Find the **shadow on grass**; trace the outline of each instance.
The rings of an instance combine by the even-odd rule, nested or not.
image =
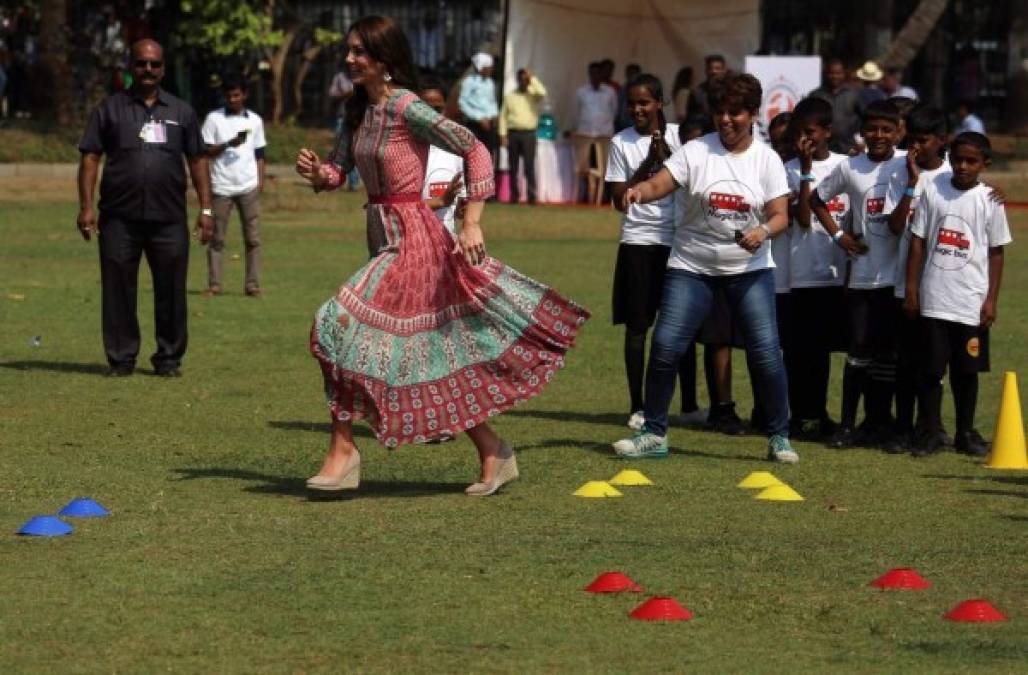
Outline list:
[[[316,422],[292,420],[292,421],[271,420],[266,423],[271,428],[289,431],[300,431],[315,432],[328,435],[331,431],[331,424],[327,422]],[[374,438],[374,435],[366,425],[362,424],[357,424],[353,425],[353,435],[362,438]]]
[[[47,361],[13,361],[0,363],[0,367],[21,370],[46,371],[60,373],[73,373],[97,375],[106,375],[108,368],[106,364],[92,363],[82,363]]]
[[[1024,499],[1028,499],[1028,492],[1021,492],[1005,490],[971,489],[969,490],[965,490],[966,493],[999,496],[1014,497]]]
[[[611,446],[611,442],[596,442],[565,438],[563,439],[552,439],[529,445],[515,445],[515,451],[520,452],[530,450],[560,448],[568,448],[585,450],[606,456],[617,461],[623,461],[615,455]],[[697,457],[725,460],[732,460],[767,463],[765,457],[754,455],[728,454],[720,454],[682,448],[670,447],[670,456]]]
[[[592,413],[572,411],[561,411],[527,410],[513,409],[505,412],[504,416],[519,418],[529,418],[563,422],[579,422],[608,425],[623,426],[628,418],[628,415],[613,413]]]
[[[257,482],[261,484],[244,487],[242,491],[260,494],[270,494],[301,497],[306,497],[312,501],[338,501],[356,498],[394,497],[410,497],[462,493],[466,486],[462,483],[451,483],[424,481],[361,481],[360,486],[357,490],[347,490],[336,492],[323,492],[307,490],[304,478],[277,476],[244,469],[215,467],[213,468],[185,468],[175,469],[180,481],[203,479],[226,479],[244,482]]]
[[[927,478],[950,480],[967,480],[971,481],[984,480],[1011,485],[1024,486],[1028,487],[1028,475],[1010,476],[1012,475],[961,475],[927,474],[922,477]]]

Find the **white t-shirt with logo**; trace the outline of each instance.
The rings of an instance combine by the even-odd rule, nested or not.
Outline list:
[[[905,297],[906,281],[906,269],[911,236],[910,227],[913,221],[918,203],[926,185],[938,175],[949,174],[952,170],[948,160],[944,159],[940,167],[933,170],[921,170],[914,191],[914,195],[911,200],[908,221],[900,238],[897,259],[895,288],[894,296],[901,299]],[[892,214],[903,197],[907,187],[908,177],[908,171],[905,164],[903,168],[895,173],[891,179],[885,205],[885,211],[887,216]]]
[[[852,235],[861,239],[868,248],[868,252],[853,259],[850,271],[849,287],[855,289],[875,289],[893,286],[895,282],[896,264],[899,237],[890,231],[885,210],[885,201],[892,176],[905,165],[905,159],[899,156],[880,162],[874,162],[864,153],[840,162],[818,187],[818,196],[827,203],[837,195],[848,194],[852,216]]]
[[[464,171],[463,158],[440,148],[431,145],[426,164],[426,173],[422,196],[426,200],[444,195],[455,175]],[[444,225],[451,233],[455,233],[455,217],[457,205],[456,199],[450,206],[436,209],[435,214]],[[463,184],[457,194],[458,197],[467,197],[466,188]]]
[[[259,176],[255,151],[267,146],[262,118],[251,110],[245,109],[240,115],[226,114],[226,108],[212,110],[207,116],[201,130],[203,142],[207,145],[219,145],[235,138],[240,131],[248,131],[243,143],[236,147],[228,147],[218,156],[210,162],[212,190],[215,195],[231,197],[247,193],[259,187]]]
[[[941,174],[926,184],[911,229],[913,234],[925,240],[925,264],[920,287],[920,311],[922,316],[976,326],[980,324],[980,310],[987,296],[989,285],[988,248],[1006,245],[1012,241],[1004,207],[992,200],[990,187],[980,183],[975,187],[965,191],[953,187],[950,174]]]
[[[791,228],[790,284],[792,288],[812,288],[842,286],[845,280],[846,252],[833,241],[816,216],[811,212],[809,229],[794,224]],[[838,153],[831,153],[825,160],[813,160],[810,173],[815,177],[810,186],[812,192],[817,189],[820,182],[831,173],[838,164],[846,160],[848,156]],[[825,204],[839,226],[845,229],[849,227],[850,212],[848,195],[844,193],[834,197]],[[799,158],[784,164],[790,189],[796,195],[800,193],[802,171]]]
[[[675,214],[675,195],[669,195],[663,199],[645,204],[633,204],[622,217],[620,242],[626,244],[671,246],[674,238]],[[652,136],[639,134],[635,127],[629,127],[615,135],[610,142],[605,180],[612,182],[628,182],[648,155]],[[672,154],[681,147],[677,124],[668,123],[664,137]],[[657,163],[655,168],[658,172],[663,166]]]
[[[779,157],[769,145],[755,141],[742,153],[734,154],[725,149],[716,132],[686,143],[666,161],[665,166],[681,187],[676,194],[677,223],[673,247],[667,266],[706,275],[722,276],[773,268],[775,264],[770,249],[770,242],[765,240],[756,253],[751,254],[736,243],[736,233],[747,231],[766,222],[764,208],[767,202],[789,194],[784,167]]]

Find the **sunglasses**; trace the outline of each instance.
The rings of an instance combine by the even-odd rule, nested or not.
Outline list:
[[[143,69],[149,68],[153,70],[160,70],[163,66],[163,61],[159,60],[154,60],[138,59],[134,61],[134,65],[136,68]]]

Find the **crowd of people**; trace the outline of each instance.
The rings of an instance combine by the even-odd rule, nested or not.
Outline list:
[[[838,100],[815,92],[769,124],[766,143],[756,131],[763,90],[756,77],[726,70],[723,58],[709,57],[706,80],[683,96],[691,78],[679,77],[668,102],[660,79],[632,68],[623,88],[607,85],[613,66],[599,61],[589,66],[590,82],[577,91],[581,124],[573,134],[593,173],[602,166],[602,183],[623,215],[613,283],[613,322],[625,325],[624,355],[632,436],[612,444],[618,457],[665,457],[674,422],[737,435],[751,429],[767,435],[770,461],[799,462],[790,438],[820,439],[837,448],[875,444],[890,452],[932,455],[948,441],[941,422],[942,379],[948,369],[957,412],[953,443],[959,452],[983,456],[989,447],[974,427],[979,372],[989,370],[989,328],[996,319],[1004,246],[1011,241],[1001,195],[979,181],[991,158],[989,138],[976,130],[951,134],[944,110],[903,97],[876,96],[859,107],[859,124],[847,153],[833,151]],[[481,53],[455,97],[439,79],[417,73],[404,33],[389,18],[365,17],[347,31],[347,76],[332,83],[340,105],[336,144],[324,161],[314,150],[300,149],[295,169],[317,191],[338,189],[357,171],[368,192],[368,262],[317,311],[309,345],[323,372],[333,429],[321,471],[307,482],[311,490],[347,490],[359,485],[360,462],[351,423],[365,418],[385,445],[444,441],[465,430],[478,448],[481,474],[467,494],[488,496],[519,475],[514,453],[486,421],[543,389],[560,368],[589,312],[487,255],[480,221],[494,187],[492,145],[499,142],[528,164],[544,85],[526,68],[500,106],[490,91],[492,59]],[[140,348],[136,306],[138,266],[144,255],[154,278],[156,350],[151,359],[156,375],[178,378],[187,343],[185,282],[189,248],[185,203],[186,167],[201,205],[195,231],[208,248],[208,297],[225,293],[221,260],[230,212],[239,209],[246,250],[244,294],[261,298],[259,214],[266,144],[261,116],[247,107],[247,83],[226,77],[221,84],[225,103],[200,122],[192,108],[160,87],[166,65],[162,45],[146,38],[131,46],[132,85],[106,98],[91,114],[80,148],[78,227],[85,239],[99,238],[104,346],[112,377],[132,376]],[[749,428],[735,413],[730,379],[732,348],[744,348],[755,402]],[[827,410],[831,353],[846,352],[839,422]],[[696,343],[703,344],[710,408],[702,411],[696,397]],[[677,382],[681,391],[682,417],[668,416]],[[607,139],[602,132],[619,117],[629,125]],[[98,206],[93,203],[99,165],[106,156]]]

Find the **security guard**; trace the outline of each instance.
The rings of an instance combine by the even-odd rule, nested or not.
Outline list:
[[[136,309],[138,272],[141,255],[145,255],[153,278],[157,349],[151,358],[156,375],[177,378],[187,343],[186,286],[189,246],[185,198],[186,187],[183,154],[202,210],[195,224],[202,244],[208,241],[214,228],[209,169],[195,112],[188,104],[159,88],[165,72],[162,47],[154,40],[141,40],[132,46],[133,89],[116,93],[104,99],[92,113],[79,148],[81,153],[78,181],[80,210],[76,224],[85,240],[97,233],[101,267],[103,340],[111,376],[131,376],[141,344]],[[107,155],[100,187],[99,218],[94,211],[94,195],[101,154]]]

